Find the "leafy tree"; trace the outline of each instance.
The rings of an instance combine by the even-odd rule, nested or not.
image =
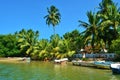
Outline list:
[[[112,44],[110,50],[111,48],[111,52],[118,51],[120,52],[120,37],[117,39],[112,41]]]
[[[13,35],[9,34],[7,35],[0,35],[0,56],[3,57],[9,57],[13,56],[11,57],[16,56],[20,56],[19,46],[18,48],[17,43],[18,45],[16,35]]]
[[[115,59],[116,61],[120,61],[120,35],[119,38],[115,40],[113,40],[111,46],[110,45],[110,50],[108,51],[116,53],[117,55]]]
[[[82,36],[79,32],[78,30],[73,30],[72,32],[68,32],[63,35],[64,39],[68,41],[69,41],[68,47],[69,45],[70,50],[75,50],[76,51],[82,47],[83,45]]]

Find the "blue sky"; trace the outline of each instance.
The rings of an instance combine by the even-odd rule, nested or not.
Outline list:
[[[51,6],[52,5],[56,6],[56,8],[58,8],[61,14],[61,20],[60,24],[56,26],[56,33],[57,33],[61,36],[67,32],[70,32],[76,29],[77,29],[81,32],[85,29],[78,27],[79,23],[78,24],[78,20],[87,21],[86,12],[92,10],[92,11],[96,11],[97,9],[95,8],[99,6],[97,5],[103,0],[0,0],[0,34],[7,34],[12,33],[12,34],[17,31],[20,31],[22,29],[27,29],[25,30],[32,29],[35,31],[38,30],[40,33],[40,38],[50,39],[48,38],[53,34],[53,30],[52,26],[50,26],[46,25],[45,19],[43,18],[46,14],[47,16],[47,10],[46,8]],[[112,0],[115,2],[119,2],[120,0]]]

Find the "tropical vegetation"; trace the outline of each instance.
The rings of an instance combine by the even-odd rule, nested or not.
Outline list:
[[[79,24],[78,22],[80,28],[83,27],[85,28],[85,31],[81,32],[80,33],[77,29],[70,32],[66,32],[63,36],[58,36],[60,35],[55,32],[55,26],[56,26],[60,23],[61,17],[59,10],[54,6],[53,5],[49,8],[47,8],[47,10],[48,14],[44,17],[48,26],[52,25],[53,27],[54,33],[55,34],[51,35],[50,40],[46,39],[39,39],[39,31],[34,31],[31,29],[27,30],[23,29],[20,31],[16,32],[13,34],[0,35],[0,57],[24,57],[30,57],[35,60],[52,60],[66,57],[71,58],[74,54],[78,53],[79,50],[86,47],[87,46],[91,46],[91,52],[95,53],[96,51],[99,52],[102,50],[107,49],[109,53],[110,52],[114,52],[119,54],[120,52],[120,10],[116,3],[115,3],[111,0],[102,0],[99,4],[98,10],[96,12],[94,11],[87,11],[86,15],[87,15],[88,20],[89,21],[85,22],[81,20],[78,20]]]

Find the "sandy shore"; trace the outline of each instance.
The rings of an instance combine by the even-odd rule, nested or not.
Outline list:
[[[0,62],[27,62],[27,58],[17,57],[10,57],[6,58],[0,58]]]

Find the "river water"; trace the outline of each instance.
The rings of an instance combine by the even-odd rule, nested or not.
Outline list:
[[[0,80],[120,80],[120,75],[113,75],[111,71],[112,70],[105,70],[90,68],[86,67],[74,66],[71,64],[70,63],[61,65],[57,64],[55,64],[52,62],[32,62],[28,63],[0,63]]]

